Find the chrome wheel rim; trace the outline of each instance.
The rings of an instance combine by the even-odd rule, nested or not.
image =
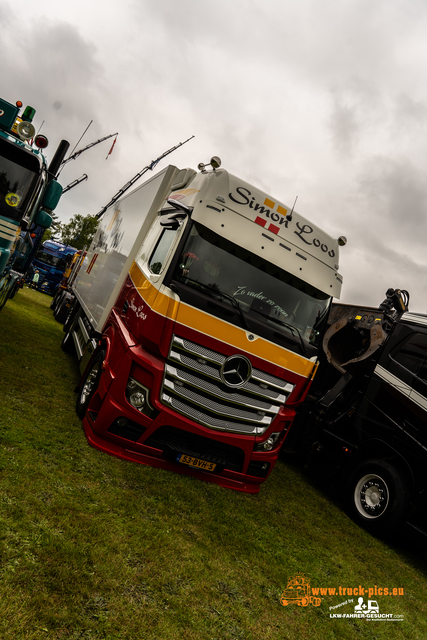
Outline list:
[[[381,517],[387,509],[389,502],[389,492],[387,484],[383,478],[376,474],[371,473],[363,476],[358,482],[355,488],[354,495],[354,503],[358,512],[365,518],[374,519]]]
[[[82,388],[80,398],[80,403],[83,405],[88,401],[95,387],[97,378],[100,368],[100,364],[96,363],[90,371]]]

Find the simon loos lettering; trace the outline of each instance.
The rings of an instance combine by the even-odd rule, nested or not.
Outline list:
[[[266,198],[263,204],[257,203],[255,197],[251,195],[251,192],[247,189],[243,187],[238,187],[236,190],[237,194],[236,198],[231,192],[229,195],[230,199],[235,203],[247,206],[260,214],[265,216],[281,226],[283,225],[288,229],[289,221],[285,218],[287,210],[279,205],[276,212],[271,210],[276,204]]]
[[[230,200],[240,205],[247,206],[258,214],[254,222],[258,224],[274,234],[278,234],[281,228],[292,229],[294,233],[298,236],[303,243],[318,249],[323,253],[327,253],[332,259],[335,255],[335,250],[331,249],[323,242],[316,237],[314,229],[308,224],[302,224],[297,221],[294,224],[294,219],[290,220],[286,217],[287,209],[266,197],[262,204],[256,201],[250,190],[244,187],[237,187],[234,193],[229,193]]]
[[[129,308],[135,313],[136,317],[137,317],[143,320],[146,320],[147,316],[147,314],[143,312],[144,306],[144,304],[140,305],[141,306],[136,306],[134,301],[134,297],[132,297],[129,302]]]

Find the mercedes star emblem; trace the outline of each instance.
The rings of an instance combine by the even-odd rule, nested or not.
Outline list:
[[[234,387],[239,387],[246,383],[250,379],[252,372],[252,366],[250,362],[246,357],[239,355],[234,355],[227,358],[220,370],[221,379],[227,386]]]

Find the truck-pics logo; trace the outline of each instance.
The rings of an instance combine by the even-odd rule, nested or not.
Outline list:
[[[363,597],[359,597],[356,605],[354,599],[349,599],[335,606],[329,607],[330,610],[335,610],[333,613],[328,614],[330,618],[339,619],[346,619],[363,618],[369,620],[394,621],[403,621],[404,616],[399,614],[387,613],[380,612],[380,608],[377,600],[368,599],[366,604]],[[348,604],[353,605],[353,612],[337,612],[335,611]]]
[[[380,612],[380,606],[377,599],[373,600],[371,596],[404,596],[404,590],[400,587],[364,587],[311,587],[309,578],[300,572],[289,578],[287,585],[280,598],[280,602],[284,607],[293,604],[304,607],[309,605],[320,606],[323,598],[318,596],[353,596],[337,604],[329,606],[329,617],[335,619],[344,619],[361,618],[373,620],[401,621],[405,616],[397,614]],[[364,596],[368,598],[366,603]],[[346,606],[351,608],[346,610]]]
[[[310,580],[304,574],[299,574],[288,579],[287,587],[282,594],[280,602],[284,606],[291,604],[296,604],[299,606],[307,606],[311,604],[314,606],[320,606],[322,598],[312,595],[310,585]]]

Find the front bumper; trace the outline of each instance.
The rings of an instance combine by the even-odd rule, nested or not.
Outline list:
[[[83,420],[83,426],[88,442],[97,449],[123,459],[164,469],[187,475],[225,487],[250,493],[257,493],[261,485],[268,477],[278,457],[280,445],[274,450],[269,452],[254,452],[254,437],[213,431],[188,421],[182,416],[171,412],[166,408],[152,421],[117,403],[107,391],[102,401],[99,412],[90,407]],[[205,461],[213,461],[216,465],[214,472],[194,468],[176,461],[181,454]],[[290,426],[293,416],[289,416],[289,424],[284,427]]]

